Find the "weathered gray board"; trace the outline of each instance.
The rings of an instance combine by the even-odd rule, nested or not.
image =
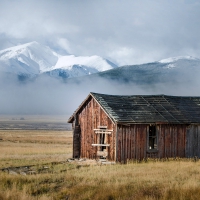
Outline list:
[[[191,158],[197,157],[200,158],[200,125],[191,125],[187,128],[186,139],[186,157]]]

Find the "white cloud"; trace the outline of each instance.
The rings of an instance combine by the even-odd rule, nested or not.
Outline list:
[[[65,50],[69,53],[71,52],[70,43],[66,38],[60,38],[56,40],[58,41],[57,42],[60,47]]]
[[[7,45],[32,41],[35,40],[47,45],[49,44],[64,49],[69,52],[78,55],[91,55],[95,54],[111,59],[120,65],[147,62],[167,57],[179,55],[183,53],[188,54],[187,50],[195,56],[198,54],[200,47],[200,4],[198,1],[180,0],[175,1],[171,0],[167,1],[147,0],[142,1],[128,0],[126,2],[111,0],[93,1],[89,0],[81,1],[62,0],[58,1],[54,0],[43,1],[35,0],[28,0],[15,1],[10,0],[6,1],[0,1],[0,43],[1,49]]]

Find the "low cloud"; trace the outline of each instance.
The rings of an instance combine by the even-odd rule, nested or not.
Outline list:
[[[1,93],[0,104],[0,108],[1,114],[9,114],[50,115],[71,115],[78,107],[81,103],[87,96],[91,92],[118,95],[137,95],[141,94],[146,95],[159,94],[174,95],[195,96],[199,95],[200,90],[199,86],[199,82],[193,81],[178,82],[174,85],[172,82],[156,84],[149,85],[147,84],[140,86],[135,83],[124,83],[116,81],[111,81],[106,79],[100,78],[90,79],[86,79],[75,81],[72,79],[66,82],[49,77],[45,77],[39,78],[33,81],[24,83],[20,83],[17,79],[12,81],[6,77],[0,76],[0,89]]]

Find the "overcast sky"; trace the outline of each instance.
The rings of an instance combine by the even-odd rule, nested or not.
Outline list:
[[[88,55],[98,55],[108,59],[119,65],[134,64],[154,61],[169,57],[189,55],[197,57],[200,57],[200,1],[190,0],[128,0],[124,1],[118,0],[5,0],[0,0],[0,49],[4,49],[11,46],[33,41],[37,41],[52,48],[57,51],[63,53],[67,52],[70,54],[90,56]]]

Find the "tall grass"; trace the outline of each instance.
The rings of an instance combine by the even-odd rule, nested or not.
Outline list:
[[[8,166],[7,161],[16,166],[19,164],[26,163],[26,159],[30,159],[30,163],[35,164],[35,171],[38,173],[34,175],[14,175],[4,172],[0,172],[0,200],[42,200],[53,199],[51,200],[66,199],[74,200],[91,199],[98,200],[105,199],[109,200],[114,199],[118,199],[157,200],[155,199],[166,200],[171,199],[173,200],[200,199],[200,161],[187,159],[170,159],[158,161],[156,160],[150,160],[142,162],[130,162],[126,165],[122,164],[110,165],[86,165],[80,166],[74,163],[67,162],[63,163],[54,163],[46,164],[48,170],[44,171],[44,162],[40,156],[40,146],[38,142],[31,143],[26,141],[28,136],[25,134],[24,138],[18,143],[6,140],[0,141],[0,151],[2,152],[7,144],[16,151],[13,156],[7,149],[6,153],[0,156],[0,161],[2,166]],[[67,143],[60,143],[58,139],[56,143],[51,143],[43,137],[43,142],[41,145],[41,155],[48,158],[44,161],[56,161],[59,154],[63,155],[58,160],[62,158],[66,160],[67,155],[71,155],[71,143],[69,146],[70,139],[65,138]],[[13,162],[14,156],[18,157],[22,161]],[[45,152],[45,145],[50,145]],[[48,139],[50,133],[45,132]],[[33,145],[32,150],[30,150],[30,145]],[[72,133],[65,133],[69,136]],[[60,134],[54,132],[56,139],[56,134]],[[39,136],[39,132],[35,132]],[[27,148],[27,152],[23,150]],[[22,149],[19,148],[22,144]],[[54,150],[50,151],[51,147]],[[56,156],[54,158],[54,151]],[[59,147],[57,150],[57,144]]]
[[[39,163],[39,164],[48,162],[65,160],[71,156],[72,150],[72,133],[69,131],[56,131],[42,130],[38,131],[36,130],[27,131],[23,130],[0,130],[0,168],[14,166],[30,165]]]
[[[75,164],[52,164],[48,173],[44,173],[26,176],[18,175],[12,175],[4,173],[0,174],[1,178],[0,185],[0,199],[21,199],[26,197],[26,199],[160,199],[164,200],[173,199],[178,199],[182,200],[187,199],[200,199],[200,163],[189,160],[180,160],[178,161],[174,161],[139,163],[133,163],[125,165],[115,164],[117,165],[103,166],[78,166]]]

